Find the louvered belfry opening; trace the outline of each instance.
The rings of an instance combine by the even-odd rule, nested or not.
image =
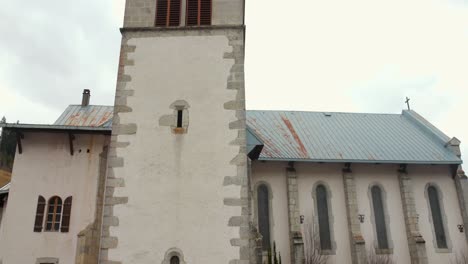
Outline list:
[[[157,0],[156,13],[156,26],[161,27],[180,26],[181,6],[181,0]]]
[[[187,0],[187,4],[186,25],[189,26],[198,26],[211,25],[212,7],[212,0]]]

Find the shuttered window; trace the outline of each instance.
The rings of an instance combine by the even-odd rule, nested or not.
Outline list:
[[[44,197],[40,196],[38,198],[36,213],[35,217],[34,232],[41,232],[43,227],[44,214],[45,210],[46,202]]]
[[[384,208],[382,196],[382,192],[381,188],[377,186],[373,186],[371,189],[372,201],[373,205],[375,225],[377,237],[378,247],[380,249],[388,249],[389,247],[385,218]]]
[[[429,201],[431,209],[432,216],[432,220],[434,227],[435,234],[438,248],[448,248],[447,243],[444,227],[442,216],[441,208],[440,204],[439,195],[437,190],[434,186],[430,186],[429,188],[428,186],[428,193]]]
[[[156,13],[156,26],[161,27],[176,26],[180,26],[181,6],[181,0],[157,0]]]
[[[259,231],[262,236],[262,247],[264,251],[270,249],[271,242],[270,241],[270,223],[269,200],[269,194],[268,189],[266,185],[263,184],[258,186],[257,190],[258,214],[258,219]]]
[[[188,26],[198,26],[211,25],[212,7],[212,0],[187,0],[186,24]]]
[[[47,214],[46,226],[45,231],[59,231],[61,218],[62,210],[62,201],[59,196],[55,196],[49,199]]]
[[[64,202],[63,209],[63,213],[61,227],[61,232],[67,232],[69,231],[70,223],[71,212],[72,204],[72,197],[70,196],[71,197],[66,198]]]
[[[320,241],[320,245],[322,250],[331,250],[332,248],[331,237],[329,217],[328,198],[326,187],[322,185],[318,185],[316,189],[318,218],[319,230]]]

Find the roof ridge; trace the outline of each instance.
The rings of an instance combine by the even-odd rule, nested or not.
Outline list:
[[[296,110],[264,110],[253,109],[249,110],[245,110],[248,112],[291,112],[296,113],[294,112],[301,113],[314,113],[318,114],[322,113],[322,114],[326,113],[337,114],[346,114],[365,115],[391,115],[395,116],[402,115],[399,113],[379,113],[359,112],[351,112],[331,111],[316,111]]]

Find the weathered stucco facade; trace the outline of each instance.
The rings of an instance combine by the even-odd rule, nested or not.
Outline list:
[[[6,213],[3,217],[0,238],[0,257],[4,264],[11,263],[35,263],[39,259],[57,259],[62,263],[75,263],[75,255],[80,255],[77,235],[95,222],[98,191],[98,185],[101,165],[100,158],[107,140],[105,135],[76,135],[74,146],[76,150],[75,154],[70,156],[68,134],[44,133],[33,132],[24,134],[22,154],[16,154],[10,193]],[[70,229],[67,233],[57,232],[33,232],[36,208],[39,195],[47,199],[57,195],[63,199],[73,196],[73,203],[70,222]],[[94,236],[95,246],[99,243],[99,236]],[[87,250],[91,250],[88,246]]]
[[[412,188],[416,205],[416,212],[422,237],[425,241],[425,246],[427,254],[427,263],[449,263],[466,250],[466,241],[465,234],[459,231],[458,225],[462,223],[462,216],[457,197],[454,179],[449,166],[441,165],[414,165],[408,167],[408,174],[413,180]],[[384,191],[384,205],[386,214],[390,244],[390,255],[395,263],[415,263],[411,261],[401,198],[397,165],[360,164],[351,167],[355,177],[358,214],[363,214],[364,220],[361,224],[358,220],[367,252],[375,251],[377,246],[374,217],[371,205],[370,186],[379,185]],[[316,224],[317,218],[314,197],[314,189],[318,183],[326,185],[330,193],[331,224],[333,248],[333,252],[329,255],[327,263],[352,263],[348,226],[349,219],[346,212],[342,172],[343,164],[296,163],[295,168],[297,175],[299,190],[299,213],[303,216],[304,221],[301,227],[304,235],[311,224]],[[290,263],[290,249],[288,229],[287,169],[289,165],[285,162],[253,162],[252,167],[252,186],[263,184],[268,185],[271,192],[271,240],[277,243],[277,252],[281,252],[283,263]],[[443,194],[442,200],[445,223],[449,240],[449,250],[443,251],[436,249],[427,199],[425,192],[428,184],[434,184],[438,186]],[[258,215],[254,214],[254,220]]]

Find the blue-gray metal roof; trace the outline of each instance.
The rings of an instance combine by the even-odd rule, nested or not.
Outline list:
[[[105,127],[112,128],[113,106],[91,105],[86,106],[78,105],[71,105],[67,107],[67,108],[57,120],[53,125],[70,126],[75,126],[98,127]]]
[[[413,111],[404,111],[400,114],[376,114],[354,113],[279,111],[257,111],[249,110],[247,114],[247,125],[264,145],[259,160],[303,161],[322,162],[388,163],[429,164],[460,164],[462,160],[444,145],[451,139]]]

